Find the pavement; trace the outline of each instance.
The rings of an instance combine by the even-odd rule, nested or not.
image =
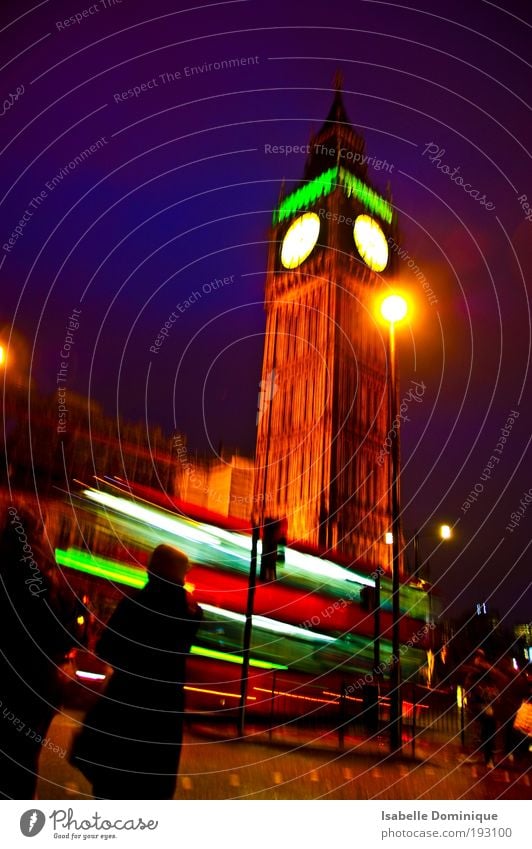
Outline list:
[[[206,717],[191,717],[186,725],[179,775],[176,787],[175,799],[312,799],[439,800],[528,799],[532,798],[532,762],[529,756],[521,763],[500,762],[492,769],[487,769],[476,752],[466,756],[456,736],[426,735],[416,741],[415,754],[406,735],[401,755],[389,755],[387,736],[366,737],[348,728],[341,747],[338,734],[327,729],[309,728],[288,724],[269,730],[257,725],[248,726],[244,737],[238,738],[234,726],[217,724]],[[92,798],[91,787],[80,773],[68,764],[66,753],[82,713],[71,712],[55,716],[48,735],[51,744],[41,754],[38,798],[71,800]]]

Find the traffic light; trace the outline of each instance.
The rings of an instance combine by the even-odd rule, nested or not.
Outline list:
[[[366,611],[370,611],[374,610],[375,606],[375,588],[367,586],[363,586],[360,591],[360,602],[362,609]]]
[[[286,520],[274,519],[266,516],[262,530],[262,551],[260,569],[260,579],[268,582],[276,579],[276,572],[277,562],[284,562],[284,547],[286,543]]]

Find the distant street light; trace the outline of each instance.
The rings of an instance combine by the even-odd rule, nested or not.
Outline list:
[[[402,320],[406,317],[408,310],[408,306],[406,301],[401,295],[389,295],[381,302],[381,316],[389,323],[391,327],[396,323]]]
[[[393,294],[387,296],[380,304],[381,315],[389,326],[389,409],[390,413],[389,424],[389,432],[395,431],[395,438],[391,440],[391,460],[392,534],[392,652],[390,675],[390,751],[395,752],[401,748],[401,706],[400,687],[401,681],[400,658],[400,636],[399,632],[400,620],[400,515],[398,478],[399,474],[399,443],[400,437],[398,413],[398,390],[395,336],[395,325],[406,318],[408,311],[408,304],[401,295]]]
[[[420,536],[428,537],[430,535],[430,531],[421,535],[417,529],[414,532],[413,540],[414,550],[414,576],[417,578],[423,577],[419,574],[421,568],[420,557],[420,546],[419,544]],[[442,541],[449,541],[452,537],[452,528],[447,524],[441,524],[438,528],[438,534]],[[429,570],[428,569],[429,562],[427,559],[427,569],[425,573],[426,577],[425,580],[430,580]]]

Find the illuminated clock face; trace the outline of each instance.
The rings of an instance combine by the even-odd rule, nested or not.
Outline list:
[[[281,257],[281,261],[283,266],[288,269],[292,269],[296,268],[309,256],[317,242],[320,230],[320,220],[317,214],[310,212],[304,214],[296,219],[291,225],[287,231],[282,242]]]
[[[384,232],[376,221],[370,215],[360,215],[355,219],[354,230],[354,239],[358,252],[366,264],[373,270],[379,272],[384,270],[388,263],[389,254],[388,245]]]

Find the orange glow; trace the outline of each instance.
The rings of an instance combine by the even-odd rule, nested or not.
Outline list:
[[[363,702],[363,698],[348,696],[344,696],[345,699],[350,701],[359,702]],[[323,691],[324,696],[325,695],[332,696],[336,698],[340,698],[340,694],[328,691]]]
[[[386,322],[395,324],[405,319],[409,311],[409,306],[407,301],[404,296],[397,293],[387,295],[381,302],[380,307],[380,313]]]
[[[218,691],[204,688],[200,688],[187,685],[183,688],[188,691],[203,693],[225,697],[240,699],[240,695],[228,692]],[[248,701],[252,700],[256,700],[256,697],[248,696],[247,699]]]
[[[281,695],[290,698],[294,699],[320,703],[327,704],[332,704],[331,700],[305,696],[300,695],[283,691],[274,690],[274,691],[266,688],[254,687],[254,691],[262,692],[273,695]]]
[[[452,536],[452,530],[450,526],[446,524],[442,524],[440,527],[440,535],[443,540],[447,540],[451,538]]]

